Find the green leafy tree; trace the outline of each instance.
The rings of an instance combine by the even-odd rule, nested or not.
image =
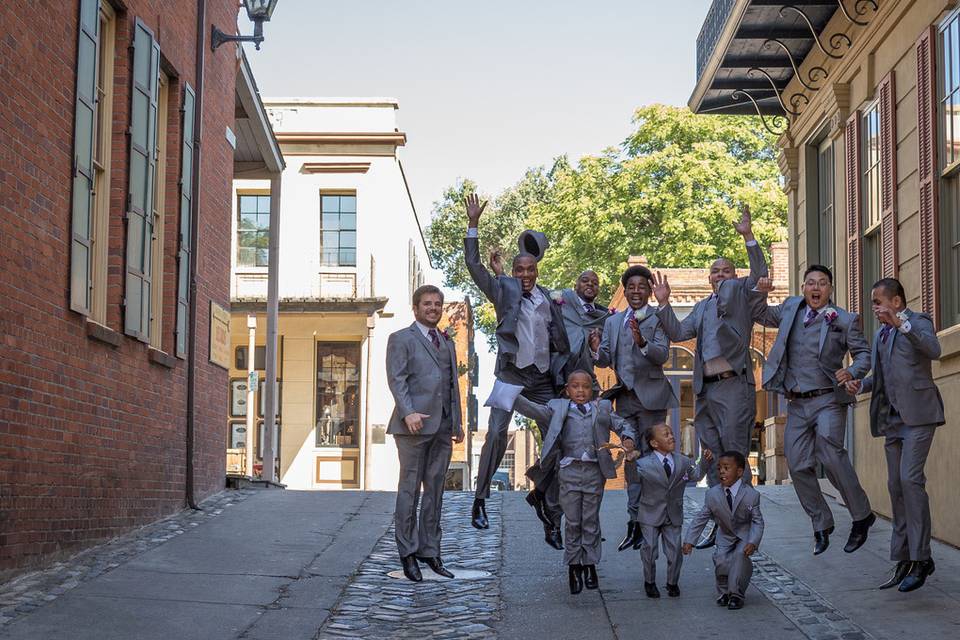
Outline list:
[[[583,269],[594,268],[601,280],[601,300],[612,296],[629,255],[645,255],[654,267],[705,267],[718,257],[727,257],[739,264],[747,264],[741,237],[732,228],[742,202],[751,206],[753,230],[762,247],[784,238],[786,199],[780,187],[775,140],[755,117],[695,115],[685,108],[651,105],[636,110],[633,120],[635,131],[620,145],[583,158],[574,165],[565,156],[555,160],[550,168],[531,168],[521,180],[490,203],[480,225],[481,250],[502,249],[508,266],[518,234],[527,227],[545,232],[552,243],[540,265],[540,282],[551,288],[569,287]],[[472,181],[460,180],[436,203],[428,237],[434,263],[445,273],[447,285],[467,291],[477,303],[484,300],[471,281],[463,261],[462,241],[467,223],[462,198],[476,188]],[[492,308],[486,305],[478,307],[478,327],[490,335],[495,325]]]

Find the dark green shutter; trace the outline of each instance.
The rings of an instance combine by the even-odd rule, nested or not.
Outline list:
[[[156,156],[158,81],[160,51],[152,32],[137,18],[133,43],[133,65],[129,138],[129,177],[126,218],[127,222],[126,277],[124,304],[125,310],[124,332],[148,343],[151,312],[151,254],[153,230],[154,183],[156,172]]]
[[[179,236],[177,306],[176,325],[176,355],[181,358],[186,357],[188,344],[190,257],[192,249],[192,217],[194,157],[194,136],[195,94],[189,84],[185,84],[183,101],[182,148],[181,159]]]
[[[75,109],[74,148],[72,186],[72,230],[70,283],[71,309],[84,314],[89,314],[90,310],[92,279],[91,275],[92,243],[93,229],[92,225],[94,174],[93,162],[96,139],[96,123],[97,79],[99,44],[99,0],[80,0]]]

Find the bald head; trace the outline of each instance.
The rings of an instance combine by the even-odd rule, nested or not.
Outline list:
[[[731,260],[724,258],[719,258],[713,262],[710,268],[709,281],[713,289],[716,290],[718,286],[722,281],[737,278],[736,268]]]

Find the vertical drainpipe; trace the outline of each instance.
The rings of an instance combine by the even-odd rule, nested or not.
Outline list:
[[[203,111],[206,16],[206,0],[198,0],[196,50],[194,136],[194,164],[191,209],[191,248],[189,264],[189,324],[188,335],[186,433],[185,489],[187,505],[191,508],[199,511],[195,496],[194,467],[196,406],[196,384],[197,270],[199,246],[199,224],[200,176],[202,168],[202,117]]]

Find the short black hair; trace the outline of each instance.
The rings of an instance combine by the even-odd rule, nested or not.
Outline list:
[[[653,277],[651,272],[647,267],[640,265],[634,265],[624,271],[621,277],[621,283],[624,288],[626,288],[628,282],[632,277],[639,276],[645,278],[649,282]]]
[[[906,302],[906,295],[902,283],[896,279],[891,277],[887,277],[879,280],[873,285],[872,289],[880,288],[885,292],[888,297],[892,298],[899,295],[904,305]]]
[[[832,286],[833,282],[833,275],[830,269],[823,265],[815,264],[811,265],[805,270],[803,278],[805,280],[810,273],[815,272],[820,272],[827,275],[829,281]]]
[[[646,443],[652,447],[652,441],[655,437],[657,429],[663,426],[668,426],[663,422],[652,425],[646,429],[643,436]]]
[[[413,294],[412,299],[413,306],[418,306],[422,297],[427,294],[439,294],[442,303],[444,300],[444,294],[437,286],[429,284],[425,284],[416,289]]]
[[[532,259],[535,263],[538,262],[538,258],[533,254],[525,251],[521,251],[514,256],[512,262],[512,266],[516,266],[518,260],[522,258],[528,258]]]
[[[742,469],[746,469],[746,460],[745,456],[741,453],[737,451],[732,450],[728,450],[723,452],[718,458],[728,458],[733,459],[738,468]]]
[[[588,376],[592,381],[593,376],[590,372],[583,368],[579,368],[570,372],[566,377],[567,381],[572,377],[577,374],[582,374]]]

